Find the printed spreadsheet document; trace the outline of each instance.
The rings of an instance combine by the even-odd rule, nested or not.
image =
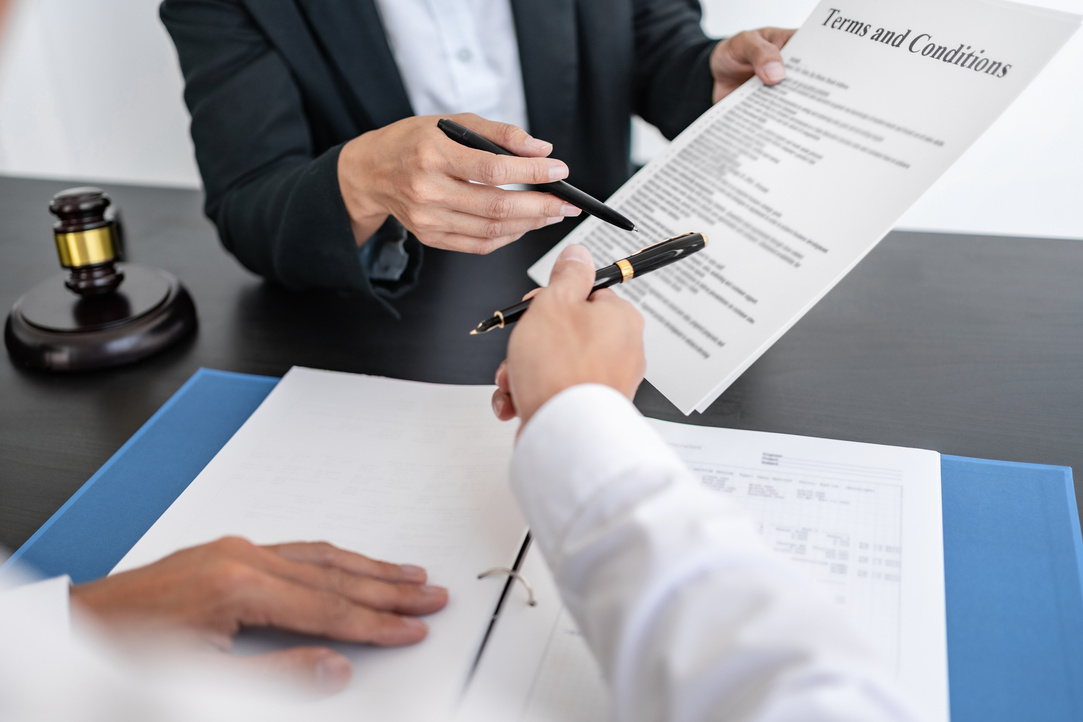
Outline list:
[[[646,320],[647,379],[685,414],[703,410],[813,306],[882,239],[903,214],[1002,113],[1078,28],[1079,16],[995,0],[825,0],[782,50],[787,76],[781,84],[769,87],[754,78],[716,104],[611,197],[609,204],[635,222],[643,233],[627,233],[591,217],[529,270],[534,281],[545,285],[559,249],[572,242],[587,246],[599,268],[661,239],[691,231],[704,233],[710,241],[705,251],[615,289],[638,308]]]
[[[947,720],[949,716],[939,453],[929,451],[738,430],[649,421],[706,487],[730,496],[751,513],[770,548],[790,560],[832,600],[877,649],[924,720]],[[604,682],[539,553],[530,549],[522,572],[534,585],[539,607],[529,608],[521,595],[504,608],[457,719],[517,719],[523,722],[589,722],[608,718],[609,703]]]
[[[316,705],[339,715],[364,710],[365,716],[388,720],[441,719],[479,704],[519,719],[547,719],[557,704],[583,709],[585,698],[605,705],[603,686],[536,550],[527,553],[523,571],[535,585],[541,604],[529,608],[517,587],[512,590],[474,676],[469,676],[505,581],[500,577],[477,579],[479,571],[513,565],[527,528],[510,492],[507,474],[516,425],[496,421],[489,405],[492,387],[439,385],[299,368],[292,369],[235,435],[120,563],[117,571],[149,563],[176,550],[233,534],[261,543],[322,539],[371,557],[426,566],[432,583],[449,587],[449,607],[427,618],[431,634],[419,645],[391,649],[337,644],[354,662],[355,674],[348,690]],[[904,686],[938,718],[948,708],[939,456],[934,452],[651,421],[706,486],[733,497],[753,514],[768,544],[814,580],[875,643]],[[568,675],[580,662],[591,673]]]

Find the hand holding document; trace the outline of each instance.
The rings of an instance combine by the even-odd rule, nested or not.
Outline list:
[[[1077,16],[995,0],[922,0],[895,3],[849,0],[821,3],[783,50],[788,78],[771,88],[754,79],[715,105],[608,201],[636,221],[647,238],[670,236],[688,227],[700,230],[714,241],[702,254],[617,291],[637,306],[646,319],[647,378],[684,413],[705,409],[874,247],[896,221],[1016,98],[1079,26]],[[619,257],[634,249],[636,242],[590,218],[564,241],[585,245],[596,258]],[[533,279],[544,284],[560,245],[530,269]]]

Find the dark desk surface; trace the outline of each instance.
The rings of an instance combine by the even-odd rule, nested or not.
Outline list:
[[[1083,241],[894,232],[706,412],[689,422],[935,449],[943,453],[1070,466],[1076,470],[1077,498],[1083,493]],[[421,287],[397,304],[404,317],[398,322],[362,299],[329,294],[294,294],[267,284],[246,272],[220,248],[211,225],[201,216],[201,193],[181,190],[106,185],[125,218],[130,260],[164,268],[181,278],[196,300],[201,326],[195,338],[141,364],[107,371],[58,375],[16,369],[5,355],[0,361],[0,545],[16,549],[69,498],[200,366],[276,376],[300,365],[446,383],[490,383],[504,350],[506,334],[466,335],[477,321],[532,287],[523,270],[557,239],[556,233],[529,238],[485,258],[428,252]],[[17,298],[39,281],[58,272],[47,203],[54,192],[79,183],[0,178],[0,307],[5,315]],[[684,418],[652,388],[645,384],[636,400],[646,414],[678,421]]]

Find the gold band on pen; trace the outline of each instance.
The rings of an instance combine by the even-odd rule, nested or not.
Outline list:
[[[620,270],[622,275],[621,284],[630,280],[634,277],[634,269],[631,263],[626,259],[621,259],[614,262]]]
[[[502,312],[498,310],[494,312],[494,316],[498,317],[500,322],[497,328],[501,328],[501,329],[505,327],[505,320],[504,316]]]

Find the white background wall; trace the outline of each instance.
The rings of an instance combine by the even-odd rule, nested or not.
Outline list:
[[[0,174],[198,187],[199,181],[187,132],[187,115],[181,98],[182,82],[171,43],[157,18],[158,0],[16,0],[0,51]],[[982,139],[958,162],[900,222],[901,227],[1009,234],[1083,238],[1083,33],[1079,33]],[[710,34],[723,35],[762,25],[798,26],[815,6],[817,0],[705,0],[705,26]],[[647,128],[639,128],[636,156],[647,159],[664,142]],[[1031,0],[1036,4],[1083,14],[1083,0]]]
[[[0,172],[12,175],[119,181],[198,187],[199,180],[187,131],[188,119],[181,96],[183,84],[172,43],[157,17],[158,0],[15,0],[0,50]]]

